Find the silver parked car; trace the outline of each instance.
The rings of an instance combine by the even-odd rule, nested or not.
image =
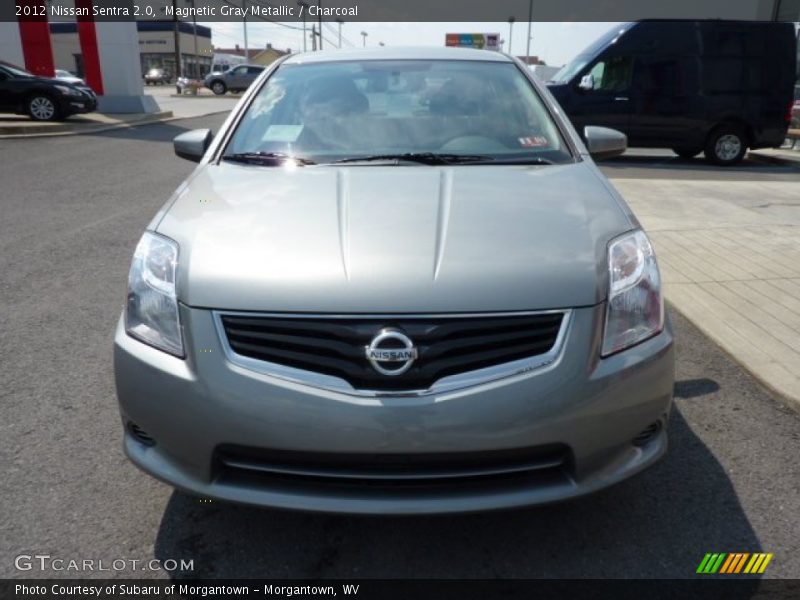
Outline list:
[[[204,86],[212,90],[217,95],[224,95],[227,91],[236,92],[241,92],[246,90],[258,77],[264,71],[265,67],[260,65],[245,65],[247,64],[234,67],[224,72],[212,72],[207,75],[204,80]]]
[[[293,55],[273,66],[252,86],[215,137],[207,130],[188,132],[175,139],[176,154],[200,163],[148,226],[134,253],[126,306],[115,335],[115,373],[127,456],[144,471],[179,488],[207,497],[273,507],[356,513],[436,513],[492,509],[556,501],[601,489],[643,470],[665,453],[674,379],[673,335],[665,315],[658,267],[651,243],[629,208],[591,160],[623,152],[626,138],[613,130],[586,127],[584,144],[542,84],[516,59],[497,53],[462,48],[357,50]]]

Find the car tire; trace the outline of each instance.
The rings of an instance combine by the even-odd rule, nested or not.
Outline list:
[[[687,160],[693,159],[695,157],[704,150],[701,148],[696,148],[678,147],[672,149],[675,154],[680,157]]]
[[[57,104],[53,98],[46,94],[34,94],[28,99],[26,107],[27,113],[33,120],[40,121],[55,121],[60,119],[60,113]]]
[[[223,95],[227,92],[227,88],[224,82],[218,80],[211,83],[211,88],[212,92],[216,95]]]
[[[744,127],[734,123],[721,125],[713,130],[709,136],[704,152],[706,160],[713,164],[721,166],[730,166],[739,163],[746,154],[748,142]]]

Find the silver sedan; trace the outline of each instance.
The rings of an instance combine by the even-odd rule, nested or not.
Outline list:
[[[196,495],[263,506],[352,513],[439,513],[504,508],[562,500],[606,487],[651,466],[665,452],[674,378],[673,336],[665,314],[659,271],[652,245],[633,213],[592,161],[624,152],[626,137],[612,130],[588,127],[580,138],[549,94],[519,61],[499,53],[462,48],[356,50],[293,55],[272,65],[248,90],[219,132],[192,131],[175,138],[175,153],[199,164],[151,222],[134,252],[126,305],[115,333],[115,373],[127,456],[147,473]]]

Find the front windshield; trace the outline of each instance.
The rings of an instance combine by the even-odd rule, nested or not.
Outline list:
[[[244,116],[226,149],[225,156],[252,153],[272,153],[299,157],[317,163],[371,157],[427,153],[455,156],[470,155],[495,160],[563,163],[573,159],[548,111],[532,85],[514,64],[483,61],[442,60],[392,60],[388,61],[344,61],[281,66],[264,85]]]
[[[611,44],[616,43],[617,39],[630,28],[631,23],[623,23],[615,25],[609,30],[593,42],[571,61],[559,70],[549,81],[559,84],[570,82],[574,77],[584,69],[588,63],[604,49]]]
[[[585,67],[592,58],[592,55],[586,54],[582,54],[577,56],[570,62],[560,69],[550,80],[552,83],[568,83],[578,73]]]

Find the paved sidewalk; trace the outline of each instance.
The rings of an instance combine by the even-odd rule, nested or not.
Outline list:
[[[34,137],[58,135],[73,135],[83,133],[93,133],[101,131],[170,120],[174,118],[173,112],[163,110],[155,113],[143,114],[127,114],[111,115],[99,113],[91,113],[79,115],[74,115],[62,121],[52,122],[43,122],[35,121],[24,115],[0,114],[0,138],[29,137]]]
[[[230,111],[239,100],[241,96],[228,95],[217,97],[178,96],[173,94],[175,90],[174,86],[146,87],[144,93],[153,96],[159,105],[160,112],[148,114],[115,114],[91,113],[72,116],[60,122],[36,122],[24,115],[0,114],[0,138],[33,137],[68,135],[91,133],[152,123],[191,118]]]
[[[792,401],[800,410],[800,174],[797,182],[614,179],[613,183],[630,204],[653,240],[664,278],[666,298],[696,325],[769,387]]]

